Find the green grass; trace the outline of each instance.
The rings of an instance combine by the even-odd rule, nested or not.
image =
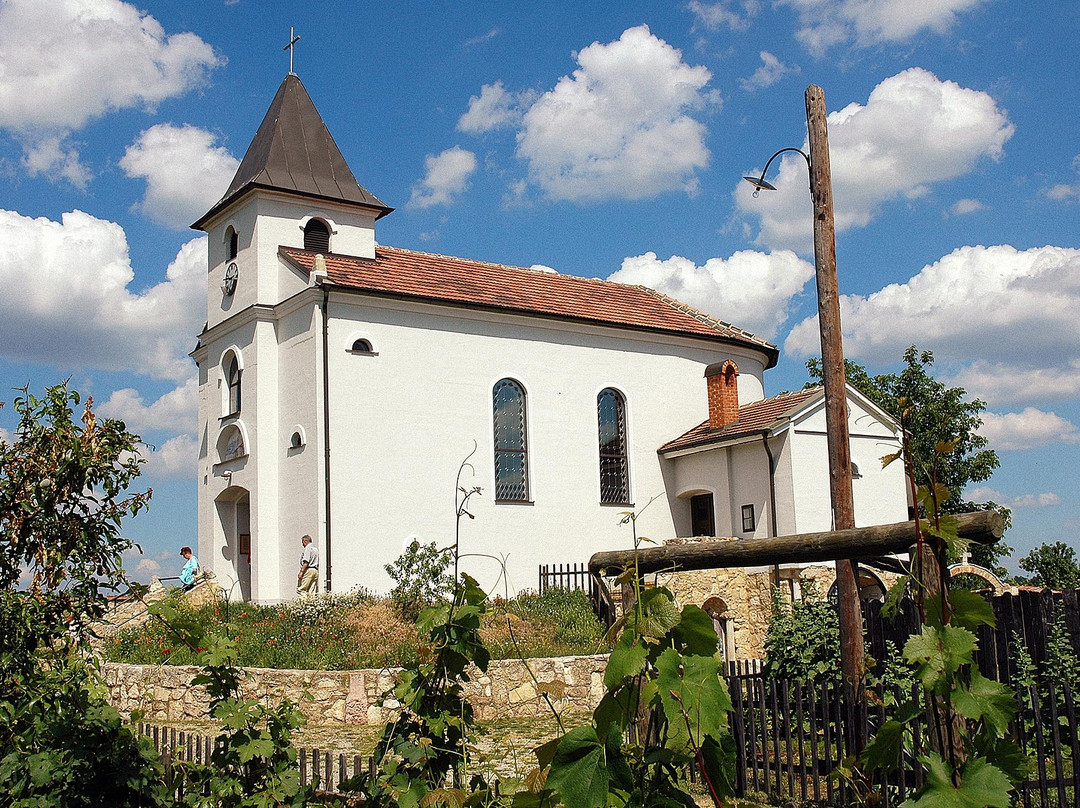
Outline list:
[[[341,670],[402,665],[416,659],[422,645],[414,627],[403,619],[389,600],[377,598],[363,591],[341,595],[330,595],[273,606],[221,603],[194,609],[179,604],[179,595],[171,596],[172,604],[187,618],[198,622],[207,633],[232,636],[236,642],[240,666],[308,670]],[[509,601],[493,600],[485,617],[483,634],[494,658],[539,657],[597,653],[607,650],[603,645],[604,627],[594,616],[586,593],[551,590],[541,595],[527,593]],[[142,664],[197,665],[197,650],[182,645],[161,619],[155,618],[103,641],[102,653],[108,661]]]

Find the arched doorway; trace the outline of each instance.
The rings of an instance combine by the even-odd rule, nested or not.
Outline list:
[[[949,566],[948,570],[951,579],[960,576],[972,576],[986,583],[986,587],[992,589],[995,595],[1003,594],[1008,588],[1002,581],[987,568],[973,564],[966,558],[960,562]]]
[[[884,601],[887,589],[881,579],[872,571],[861,564],[858,568],[859,578],[859,592],[861,601],[865,603],[873,600]],[[828,594],[829,601],[835,604],[837,600],[837,585],[835,580],[830,587]]]
[[[727,663],[735,660],[734,628],[731,621],[727,604],[722,598],[713,596],[706,600],[702,608],[712,619],[717,635],[719,648],[723,662]]]
[[[252,550],[250,512],[250,495],[247,489],[237,486],[232,486],[224,491],[215,502],[218,519],[218,537],[215,561],[224,560],[226,568],[218,573],[219,581],[231,599],[251,600],[251,554]],[[220,570],[222,564],[216,563],[215,568]]]

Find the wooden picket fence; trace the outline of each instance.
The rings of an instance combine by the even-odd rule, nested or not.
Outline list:
[[[850,784],[833,776],[840,762],[851,753],[844,741],[857,733],[869,738],[891,716],[893,708],[880,701],[871,707],[866,725],[854,728],[843,726],[842,689],[838,678],[808,683],[770,679],[760,669],[754,672],[729,672],[728,682],[733,704],[730,727],[737,747],[736,784],[739,796],[762,792],[775,800],[805,804],[844,805],[855,803]],[[1031,808],[1080,805],[1080,740],[1077,698],[1066,682],[1059,687],[1022,688],[1018,694],[1019,713],[1010,728],[1010,737],[1029,755],[1034,765],[1028,777],[1017,789],[1018,804]],[[926,726],[917,723],[901,769],[888,775],[871,773],[883,796],[883,807],[898,806],[923,784],[923,771],[916,758],[928,751]],[[904,697],[921,703],[921,690],[917,687]],[[891,704],[897,703],[902,695],[893,692]]]
[[[844,726],[841,685],[837,679],[806,683],[768,678],[757,660],[729,663],[727,677],[733,708],[729,722],[736,749],[736,794],[741,797],[766,794],[772,802],[845,806],[855,802],[851,784],[834,777],[839,763],[851,752],[844,744],[852,729]],[[1034,762],[1028,777],[1017,789],[1017,804],[1029,808],[1053,808],[1080,805],[1080,724],[1077,698],[1066,682],[1041,693],[1036,687],[1022,689],[1018,696],[1020,709],[1009,733]],[[179,793],[183,788],[182,778],[176,776],[176,763],[210,763],[215,738],[142,723],[139,731],[151,739],[165,766],[166,784]],[[342,781],[365,771],[375,774],[375,758],[302,747],[297,755],[300,780],[305,786],[317,781],[322,791],[337,792]],[[923,784],[923,771],[915,758],[928,751],[926,726],[917,725],[902,767],[892,774],[872,773],[874,785],[881,788],[884,808],[898,806]],[[880,702],[871,707],[868,723],[857,730],[870,737],[887,719],[893,709]],[[917,686],[905,697],[919,701],[922,692]]]
[[[139,733],[149,738],[161,757],[165,770],[165,783],[169,787],[181,795],[184,787],[182,779],[177,776],[177,764],[189,762],[199,764],[209,764],[216,740],[214,736],[191,733],[171,727],[164,727],[141,722],[138,726]],[[376,766],[374,757],[354,754],[335,753],[317,748],[299,748],[298,753],[298,765],[301,785],[317,783],[320,790],[336,793],[340,791],[340,784],[345,780],[365,772],[374,773]]]

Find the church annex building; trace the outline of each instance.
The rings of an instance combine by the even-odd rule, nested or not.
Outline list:
[[[225,196],[193,225],[209,234],[207,323],[192,354],[199,370],[199,557],[233,596],[273,603],[294,596],[301,535],[312,534],[321,554],[321,587],[340,592],[359,585],[385,592],[391,583],[382,568],[414,540],[449,546],[455,535],[455,482],[461,462],[474,450],[460,484],[483,487],[462,527],[462,567],[499,594],[535,586],[538,564],[584,562],[596,551],[632,546],[623,512],[638,509],[637,533],[655,540],[699,535],[757,537],[830,529],[823,395],[820,388],[765,398],[763,374],[777,362],[777,346],[647,288],[390,247],[376,242],[376,222],[392,210],[358,183],[298,78],[291,73],[281,85]],[[856,520],[860,526],[909,518],[900,463],[882,470],[879,458],[899,445],[899,426],[849,387]]]

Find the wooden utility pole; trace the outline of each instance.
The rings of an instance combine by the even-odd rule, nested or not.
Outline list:
[[[836,261],[834,216],[826,110],[823,88],[811,83],[805,92],[810,158],[810,187],[813,204],[813,221],[815,264],[830,477],[830,488],[834,529],[843,530],[855,528],[853,504],[845,367],[843,351]],[[845,702],[852,709],[850,727],[865,727],[865,699],[863,689],[865,659],[861,606],[856,562],[839,558],[836,562],[838,607]],[[860,732],[848,740],[854,753],[861,751],[864,740]]]

